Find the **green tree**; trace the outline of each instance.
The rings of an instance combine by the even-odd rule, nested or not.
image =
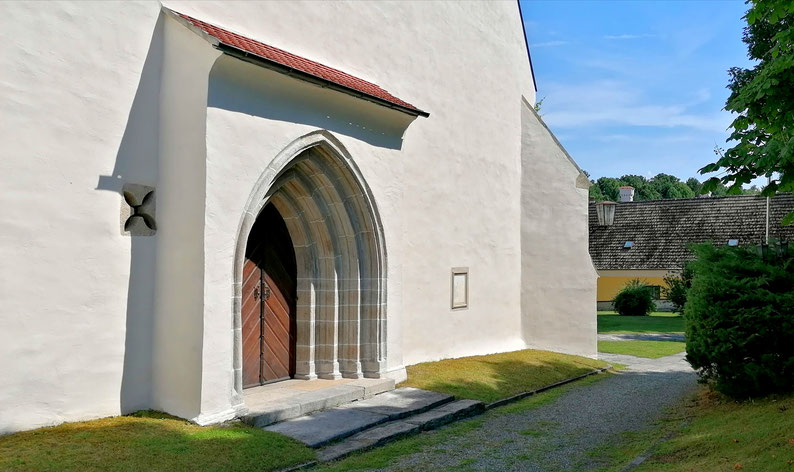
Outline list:
[[[596,181],[596,185],[600,188],[600,190],[603,195],[605,200],[617,201],[619,196],[619,187],[624,185],[620,180],[613,178],[605,177],[601,177]]]
[[[695,196],[695,193],[683,182],[678,178],[669,174],[659,173],[650,181],[652,189],[664,199],[687,198],[691,198]]]
[[[770,182],[763,190],[762,195],[772,195],[778,191],[794,191],[794,3],[790,0],[751,0],[751,6],[745,15],[747,25],[744,30],[743,41],[747,45],[749,58],[758,62],[750,69],[735,67],[729,70],[730,78],[728,87],[731,92],[724,109],[737,115],[731,125],[732,130],[729,140],[737,143],[723,152],[717,148],[718,159],[699,170],[704,174],[724,169],[726,175],[711,178],[703,184],[706,191],[715,189],[719,183],[729,186],[729,193],[736,194],[742,193],[742,186],[760,176],[770,177]],[[786,217],[787,222],[794,220],[793,212]]]
[[[731,247],[707,243],[691,247],[697,258],[689,265],[694,275],[686,296],[684,315],[686,327],[686,359],[705,381],[711,382],[717,390],[739,398],[794,391],[794,316],[794,290],[794,246],[771,244],[764,250],[759,247]]]
[[[661,199],[662,195],[658,192],[649,180],[642,176],[638,175],[624,175],[619,179],[622,185],[626,185],[634,187],[635,191],[635,201],[640,201]]]
[[[591,181],[591,185],[589,189],[589,197],[597,202],[603,201],[608,199],[602,192],[600,187],[595,181]]]
[[[701,189],[702,185],[700,181],[694,177],[690,177],[692,178],[687,179],[686,184],[694,193],[696,195],[700,195],[701,193]]]

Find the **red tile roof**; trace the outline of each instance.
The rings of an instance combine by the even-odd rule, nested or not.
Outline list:
[[[274,63],[283,67],[304,73],[325,82],[329,82],[348,90],[374,98],[376,102],[387,102],[406,112],[417,115],[428,116],[427,113],[400,99],[374,84],[341,71],[263,43],[243,36],[183,14],[173,10],[172,12],[219,41],[222,45],[251,54],[270,63]]]

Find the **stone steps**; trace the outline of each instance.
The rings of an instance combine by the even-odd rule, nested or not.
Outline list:
[[[333,408],[270,425],[263,429],[288,436],[318,450],[316,461],[301,467],[342,458],[354,452],[378,446],[408,435],[437,428],[451,422],[481,413],[486,409],[482,402],[471,400],[454,400],[454,396],[413,388],[400,388],[376,395],[371,398],[350,403]]]
[[[385,423],[387,427],[397,420],[421,414],[451,402],[455,399],[450,395],[413,388],[401,388],[376,395],[369,399],[354,402],[308,415],[299,417],[268,426],[263,429],[286,435],[302,442],[313,448],[318,448]],[[399,427],[406,430],[421,426],[407,422]]]
[[[321,384],[325,381],[291,381],[250,389],[246,395],[247,414],[242,417],[242,421],[253,426],[263,428],[274,423],[291,419],[353,402],[370,398],[374,396],[394,389],[394,379],[360,379],[341,384],[314,390],[308,389],[314,384]]]
[[[339,459],[354,452],[379,446],[402,437],[424,431],[434,429],[457,420],[478,414],[484,411],[484,403],[470,399],[451,402],[419,414],[399,420],[391,421],[357,433],[342,441],[328,446],[318,451],[318,462],[324,462]]]

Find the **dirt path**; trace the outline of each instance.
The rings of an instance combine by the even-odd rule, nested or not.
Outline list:
[[[604,446],[619,439],[623,433],[638,431],[647,427],[668,408],[694,390],[697,377],[680,354],[657,359],[642,359],[623,355],[601,354],[605,360],[629,365],[627,370],[600,381],[574,387],[551,403],[532,409],[493,410],[482,417],[483,425],[445,442],[413,454],[403,456],[386,470],[394,471],[411,470],[454,470],[557,471],[583,471],[597,469],[601,466],[595,453]]]

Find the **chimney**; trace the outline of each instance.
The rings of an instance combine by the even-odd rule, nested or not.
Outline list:
[[[609,226],[613,224],[616,207],[617,204],[615,202],[607,201],[604,201],[596,203],[596,211],[598,219],[598,224],[601,226]]]
[[[626,202],[633,202],[634,195],[635,189],[630,186],[621,186],[619,189],[620,194],[619,195],[619,202],[623,203]]]

